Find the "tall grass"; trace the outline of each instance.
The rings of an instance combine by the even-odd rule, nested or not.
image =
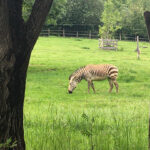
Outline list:
[[[24,111],[24,120],[25,138],[27,150],[146,150],[148,145],[148,108],[150,84],[150,49],[148,43],[140,43],[140,46],[148,46],[148,49],[141,48],[141,59],[137,60],[135,51],[136,47],[136,42],[119,42],[119,48],[117,52],[113,51],[106,51],[98,49],[98,40],[50,37],[52,38],[39,38],[32,55],[28,72],[27,84]],[[96,95],[92,91],[88,95],[87,88],[87,84],[84,80],[80,83],[72,95],[67,94],[68,80],[69,75],[76,69],[87,64],[98,64],[102,63],[110,63],[119,67],[119,77],[118,79],[120,92],[116,94],[114,89],[112,94],[108,93],[109,86],[108,81],[95,82]]]

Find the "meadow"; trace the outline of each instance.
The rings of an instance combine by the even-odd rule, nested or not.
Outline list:
[[[118,51],[109,51],[98,49],[98,40],[94,39],[65,38],[57,37],[40,37],[37,42],[33,50],[28,71],[26,89],[26,93],[24,107],[24,127],[26,146],[26,150],[147,150],[148,146],[148,120],[150,89],[150,44],[145,42],[140,42],[141,57],[138,61],[135,51],[136,47],[136,42],[123,41],[119,41]],[[109,85],[107,80],[94,82],[96,93],[95,95],[91,89],[90,94],[88,94],[87,85],[87,81],[82,81],[75,90],[73,94],[68,94],[67,90],[69,81],[68,79],[70,74],[80,67],[89,64],[107,64],[107,63],[116,65],[119,69],[119,75],[118,79],[119,87],[119,93],[115,93],[115,87],[111,93],[108,93]],[[143,48],[144,45],[148,48]]]

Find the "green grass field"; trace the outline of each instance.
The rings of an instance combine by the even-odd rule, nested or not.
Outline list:
[[[150,47],[149,43],[144,43],[140,42],[141,50],[141,59],[137,60],[136,54],[134,51],[136,48],[136,43],[123,41],[119,43],[118,51],[106,51],[98,49],[98,40],[52,37],[41,37],[35,46],[32,54],[28,72],[24,110],[24,125],[26,146],[27,150],[147,150],[148,144],[148,109],[150,93]],[[112,93],[108,93],[109,85],[107,80],[94,82],[96,91],[95,95],[92,90],[88,95],[87,85],[87,81],[82,81],[75,90],[73,94],[68,94],[68,78],[70,74],[80,67],[89,64],[103,64],[110,63],[119,67],[119,75],[118,79],[119,87],[119,92],[117,95],[114,88]],[[148,48],[142,48],[142,46],[148,46]]]

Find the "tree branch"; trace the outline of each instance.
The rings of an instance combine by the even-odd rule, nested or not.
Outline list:
[[[8,13],[7,1],[5,0],[0,0],[0,40],[1,38],[0,43],[0,62],[1,62],[3,58],[8,51],[11,47],[11,42],[9,26]],[[4,46],[5,48],[5,49],[3,48]]]
[[[27,36],[26,36],[28,44],[30,47],[32,49],[39,35],[43,24],[50,9],[52,4],[53,0],[36,0],[33,6],[31,14],[28,20],[26,25],[27,29]]]
[[[149,11],[145,11],[147,12],[144,12],[145,22],[147,26],[148,33],[149,37],[149,41],[150,39],[150,12]]]
[[[12,41],[13,47],[13,51],[15,51],[15,53],[20,53],[22,51],[20,50],[15,46],[19,46],[19,42],[24,40],[25,34],[24,36],[25,30],[24,21],[22,17],[22,8],[23,0],[7,0],[8,12],[9,18],[8,16],[9,20],[9,27],[10,35],[12,39],[13,43]],[[17,48],[19,50],[16,52]]]

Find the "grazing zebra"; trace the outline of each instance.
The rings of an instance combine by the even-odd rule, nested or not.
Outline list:
[[[69,80],[70,80],[69,83],[68,92],[70,93],[74,92],[73,91],[76,87],[79,82],[83,79],[87,81],[88,83],[88,92],[90,92],[90,86],[91,86],[95,94],[95,90],[94,86],[93,81],[99,80],[103,80],[108,79],[110,87],[109,92],[111,92],[113,88],[113,84],[114,84],[116,88],[116,92],[118,93],[118,84],[116,80],[116,79],[118,75],[118,68],[116,66],[109,64],[100,64],[96,65],[88,65],[80,68],[70,75]]]

